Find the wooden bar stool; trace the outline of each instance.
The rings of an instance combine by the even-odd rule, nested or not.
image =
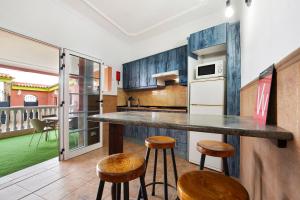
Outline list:
[[[119,153],[121,154],[116,154],[106,157],[100,161],[97,165],[97,174],[100,179],[100,183],[98,189],[97,200],[101,200],[102,196],[105,182],[112,182],[112,200],[120,200],[121,196],[121,185],[123,182],[124,194],[124,200],[129,200],[129,181],[140,178],[141,191],[145,200],[147,200],[147,194],[146,190],[144,177],[145,175],[145,171],[146,167],[144,158],[136,155],[132,153]]]
[[[197,144],[197,149],[201,154],[200,166],[200,170],[203,170],[204,168],[205,161],[206,155],[217,157],[221,157],[223,162],[223,166],[225,175],[228,176],[229,176],[229,171],[227,158],[234,155],[235,150],[233,146],[229,144],[222,142],[210,140],[202,140],[204,141],[199,141]]]
[[[147,138],[145,141],[145,146],[147,147],[146,160],[146,168],[148,167],[147,166],[151,149],[155,149],[154,167],[153,178],[152,182],[146,185],[146,187],[152,185],[152,196],[155,196],[155,185],[158,184],[163,184],[164,186],[164,199],[167,200],[168,198],[168,186],[172,187],[176,189],[178,177],[175,158],[174,149],[176,141],[175,139],[170,137],[164,136],[154,136]],[[156,180],[157,160],[158,152],[159,148],[163,150],[163,158],[164,178],[164,182],[157,182]],[[174,173],[175,181],[175,187],[169,184],[168,185],[167,166],[167,159],[166,152],[167,148],[171,150],[171,154]],[[138,198],[139,200],[141,197],[141,190],[140,190]]]
[[[179,178],[177,188],[177,193],[180,200],[249,200],[249,196],[246,190],[240,183],[235,180],[231,178],[218,173],[207,171],[192,171],[184,174]]]

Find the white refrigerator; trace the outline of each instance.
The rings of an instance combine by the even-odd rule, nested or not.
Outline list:
[[[213,78],[197,80],[190,83],[190,101],[189,110],[190,114],[220,115],[224,115],[225,101],[225,87],[226,79],[223,77],[219,77],[217,78]],[[189,161],[196,164],[200,164],[201,153],[196,150],[197,142],[201,140],[210,140],[223,141],[223,135],[219,134],[214,134],[201,132],[197,132],[189,131]],[[222,171],[222,159],[210,156],[206,156],[205,167],[218,171]]]

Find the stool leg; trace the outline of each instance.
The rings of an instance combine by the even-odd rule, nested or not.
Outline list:
[[[164,167],[163,165],[164,169],[164,199],[167,200],[168,200],[168,183],[167,168],[167,160],[166,153],[166,149],[163,149],[163,153]]]
[[[124,190],[124,200],[129,200],[129,184],[130,183],[126,182],[124,184],[123,182]]]
[[[98,186],[98,191],[96,200],[101,200],[103,194],[104,184],[105,186],[105,181],[100,180],[99,187]]]
[[[203,170],[204,169],[205,159],[206,155],[205,154],[201,154],[200,166],[200,170]]]
[[[146,166],[145,173],[146,174],[147,167],[150,154],[151,150],[150,148],[147,148],[146,157],[145,158],[145,162]],[[138,195],[138,199],[137,197],[138,200],[142,197],[142,194],[141,187],[140,187]]]
[[[222,158],[223,162],[223,166],[225,175],[228,176],[229,176],[229,170],[227,158]]]
[[[146,188],[145,183],[144,175],[140,177],[141,190],[142,194],[144,200],[148,200]]]
[[[116,200],[116,185],[117,184],[113,183],[111,188],[111,192],[112,200]]]
[[[149,148],[147,148],[147,151],[145,160],[146,164],[146,169],[147,167],[149,158],[151,149]],[[145,172],[146,174],[146,171]]]
[[[172,159],[174,174],[175,182],[175,186],[177,189],[177,185],[178,177],[177,170],[175,158],[174,150],[172,147],[171,151]]]
[[[158,149],[155,149],[155,153],[154,168],[153,179],[152,192],[152,196],[155,196],[155,187],[156,177],[157,163]]]
[[[116,199],[119,200],[121,199],[121,183],[117,183],[116,186]]]

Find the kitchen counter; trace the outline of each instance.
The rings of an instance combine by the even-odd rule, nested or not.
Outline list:
[[[170,107],[158,106],[160,107],[154,106],[136,106],[132,107],[122,106],[118,106],[117,109],[119,111],[138,111],[155,112],[164,112],[181,113],[187,113],[187,108],[185,107]]]
[[[183,130],[200,132],[206,132],[218,134],[236,135],[243,136],[274,139],[277,140],[278,147],[286,147],[288,141],[293,139],[292,133],[276,126],[268,125],[261,125],[250,117],[231,116],[227,115],[220,116],[216,115],[198,115],[183,113],[153,112],[135,112],[133,111],[129,112],[117,112],[91,116],[87,119],[93,121],[110,122],[110,133],[109,137],[112,142],[110,152],[123,152],[123,147],[120,140],[123,140],[123,125],[134,125],[154,127]],[[120,145],[120,147],[116,146]]]

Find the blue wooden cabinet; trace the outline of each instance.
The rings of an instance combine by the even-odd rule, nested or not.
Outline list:
[[[155,63],[155,56],[151,56],[151,57],[146,58],[147,62],[147,86],[149,87],[153,87],[157,86],[157,80],[154,78],[152,78],[152,75],[157,73],[157,69]]]
[[[159,135],[160,136],[167,136],[175,138],[176,142],[176,144],[174,150],[175,154],[185,159],[187,159],[188,148],[187,135],[187,131],[180,130],[176,130],[161,128],[149,127],[139,126],[129,125],[125,125],[124,132],[124,136],[140,144],[144,144],[145,139],[148,137]]]
[[[130,65],[127,63],[125,64],[123,64],[123,88],[125,89],[129,89],[129,74],[130,68],[129,70]]]
[[[128,78],[127,76],[128,80],[128,89],[130,88],[134,88],[134,83],[133,79],[134,73],[133,75],[134,68],[133,70],[134,66],[134,63],[132,62],[133,63],[128,63]]]
[[[124,64],[123,65],[123,88],[126,89],[136,89],[140,87],[140,60],[139,60]]]
[[[176,130],[168,129],[167,132],[167,136],[174,138],[176,140],[176,144],[174,150],[176,155],[181,156],[179,157],[187,158],[188,147],[187,136],[187,131],[181,130]]]
[[[190,49],[188,49],[192,52],[202,49],[208,48],[214,46],[224,44],[226,44],[227,32],[227,25],[228,24],[224,23],[198,32],[191,34],[189,38],[189,45]]]
[[[152,75],[148,73],[148,68],[147,59],[141,59],[139,63],[140,64],[139,69],[139,87],[142,88],[146,88],[148,85],[148,76],[150,76]]]
[[[157,69],[157,73],[159,73],[166,72],[167,70],[167,61],[168,57],[167,53],[163,52],[164,53],[160,53],[156,55],[154,55],[155,59],[155,64]]]
[[[154,88],[157,87],[157,82],[155,78],[151,78],[153,74],[159,73],[176,70],[179,70],[179,83],[182,85],[187,85],[187,45],[173,49],[151,56],[127,63],[123,65],[123,87],[125,90]]]
[[[188,80],[187,73],[187,64],[188,66],[187,59],[187,46],[182,46],[184,47],[179,47],[177,50],[176,61],[177,59],[177,68],[179,71],[179,83],[182,85],[187,85],[187,78]]]
[[[178,70],[177,60],[177,56],[178,48],[174,49],[173,49],[166,52],[165,54],[167,54],[167,60],[166,71],[171,71]]]
[[[133,89],[141,87],[140,86],[140,80],[139,82],[140,74],[140,60],[138,60],[133,62],[132,61],[131,72],[131,78],[130,82],[131,80],[130,88],[134,88]]]

